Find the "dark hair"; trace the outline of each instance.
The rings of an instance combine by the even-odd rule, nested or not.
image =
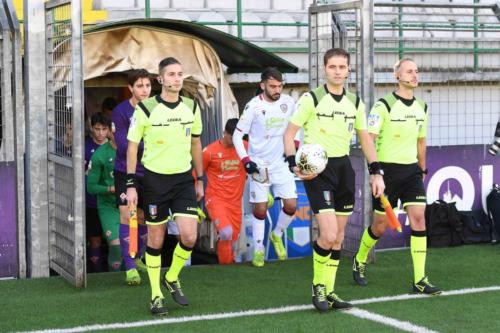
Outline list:
[[[229,133],[227,134],[233,135],[236,128],[237,124],[239,120],[238,118],[230,118],[232,119],[228,119],[225,125],[225,127],[224,132]]]
[[[282,74],[277,68],[273,67],[268,67],[264,69],[261,74],[261,82],[263,82],[270,79],[274,79],[280,82],[283,82],[283,78]]]
[[[103,113],[102,112],[98,112],[91,116],[91,125],[92,127],[96,125],[96,124],[100,124],[107,127],[111,129],[111,119]]]
[[[348,52],[341,48],[333,48],[328,50],[327,50],[325,54],[324,55],[324,64],[326,67],[326,63],[327,65],[329,59],[336,56],[341,57],[343,57],[347,59],[347,63],[349,66],[350,62],[350,55]]]
[[[175,64],[181,64],[176,58],[172,57],[167,57],[160,61],[159,66],[159,74],[161,75],[163,71],[164,68],[170,65]]]
[[[150,76],[146,69],[135,69],[130,71],[129,71],[127,75],[127,81],[128,85],[133,86],[137,80],[145,78],[150,79]]]
[[[102,103],[102,110],[108,109],[106,110],[112,110],[116,107],[117,103],[115,99],[112,97],[106,97]]]

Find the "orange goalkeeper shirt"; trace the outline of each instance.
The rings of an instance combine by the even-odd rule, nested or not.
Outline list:
[[[234,146],[229,148],[224,146],[219,139],[206,147],[203,151],[203,166],[208,182],[206,190],[206,201],[224,202],[228,204],[241,206],[241,202],[245,185],[246,177],[246,173]],[[248,144],[245,140],[245,148],[248,148]]]

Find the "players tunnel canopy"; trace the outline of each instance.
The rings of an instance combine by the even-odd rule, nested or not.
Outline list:
[[[283,72],[297,72],[297,67],[259,47],[218,30],[184,21],[164,19],[145,19],[143,20],[131,20],[102,24],[85,30],[83,37],[83,59],[85,87],[123,87],[127,85],[125,73],[132,69],[143,68],[153,74],[157,74],[159,61],[168,56],[176,57],[182,63],[185,78],[183,90],[189,95],[195,97],[200,103],[205,130],[201,141],[209,142],[222,134],[222,127],[227,119],[238,116],[238,105],[224,73],[224,65],[228,73],[243,72],[259,72],[267,66],[275,66]],[[58,64],[67,64],[70,60],[69,40],[56,38],[53,56],[55,75],[54,90],[62,89],[70,76],[69,67]]]
[[[227,73],[256,73],[261,72],[263,68],[270,66],[277,67],[282,73],[298,73],[298,68],[287,61],[253,44],[231,35],[212,28],[186,21],[167,19],[136,19],[102,24],[86,30],[86,33],[99,31],[103,31],[134,26],[148,29],[167,30],[189,34],[207,42],[217,53],[223,63],[227,68]],[[146,46],[154,41],[141,41]],[[170,50],[164,50],[167,55]]]

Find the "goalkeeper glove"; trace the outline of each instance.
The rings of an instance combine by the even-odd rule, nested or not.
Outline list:
[[[247,173],[248,174],[258,173],[259,171],[259,170],[256,163],[252,161],[251,161],[249,157],[246,157],[242,159],[242,162],[245,168],[245,170]]]

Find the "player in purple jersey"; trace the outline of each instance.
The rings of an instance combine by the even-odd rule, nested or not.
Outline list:
[[[88,243],[88,256],[90,260],[90,270],[96,272],[101,272],[103,266],[101,261],[102,229],[97,210],[97,202],[96,197],[88,193],[86,188],[86,235]],[[91,123],[90,136],[86,137],[85,142],[85,170],[87,175],[89,163],[93,154],[102,144],[106,143],[110,128],[108,125],[109,119],[103,113],[96,113],[91,118]]]
[[[141,282],[141,278],[137,270],[138,267],[145,270],[145,266],[140,259],[135,260],[129,256],[129,209],[127,205],[126,193],[127,189],[126,184],[126,157],[128,142],[127,135],[131,119],[137,103],[149,97],[151,90],[151,83],[148,72],[144,68],[130,71],[127,78],[129,91],[133,94],[131,98],[122,102],[115,107],[112,113],[112,119],[115,130],[115,139],[117,147],[114,173],[116,198],[120,213],[120,228],[119,233],[123,256],[126,268],[126,283],[129,285],[139,285]],[[140,192],[144,170],[140,161],[142,157],[143,149],[143,142],[140,142],[137,161],[136,172],[138,179],[138,191],[139,195],[138,208],[138,230],[139,234],[138,241],[139,254],[135,258],[140,258],[147,238],[147,228],[144,222],[144,217],[142,197]]]

